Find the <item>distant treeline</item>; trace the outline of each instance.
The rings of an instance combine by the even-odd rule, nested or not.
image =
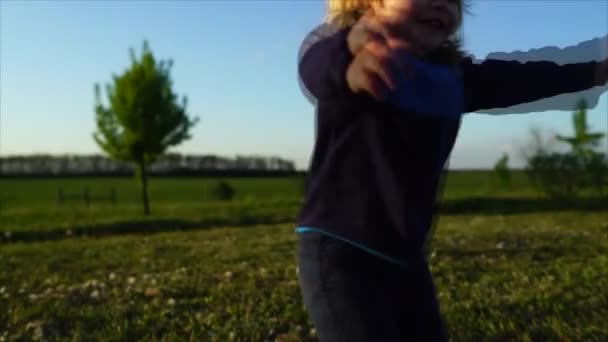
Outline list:
[[[174,153],[161,156],[149,168],[149,175],[166,176],[199,176],[203,175],[216,176],[239,176],[243,175],[260,176],[273,176],[289,174],[295,174],[296,170],[294,162],[277,157],[247,156],[238,156],[234,158],[230,158],[213,155],[184,155]],[[0,157],[0,176],[9,177],[36,177],[59,176],[119,176],[132,175],[134,171],[133,165],[127,162],[117,161],[101,155],[27,155],[23,156],[14,156]]]

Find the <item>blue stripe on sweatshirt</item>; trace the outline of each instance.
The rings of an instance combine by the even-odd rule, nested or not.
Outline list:
[[[296,230],[297,233],[302,233],[317,232],[325,235],[348,243],[369,253],[392,263],[395,263],[405,267],[406,263],[403,261],[393,258],[378,251],[370,248],[362,244],[353,241],[325,231],[321,229],[308,227],[297,227]]]

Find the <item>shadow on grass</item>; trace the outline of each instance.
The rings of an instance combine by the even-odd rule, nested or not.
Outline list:
[[[41,230],[32,230],[16,229],[7,236],[0,236],[0,242],[31,242],[64,239],[74,237],[97,237],[140,234],[140,235],[167,232],[203,230],[215,227],[248,227],[263,224],[294,224],[299,206],[295,206],[286,211],[282,210],[275,212],[271,208],[260,212],[234,211],[227,215],[211,216],[196,220],[168,218],[156,218],[118,221],[105,223],[100,222],[77,226],[65,227],[65,226]],[[502,214],[507,215],[540,212],[573,211],[598,212],[608,210],[608,198],[587,198],[569,202],[546,199],[508,198],[479,197],[472,198],[448,200],[444,201],[440,208],[440,213],[444,215],[495,214]]]
[[[544,198],[505,198],[483,197],[460,199],[444,200],[440,207],[441,214],[454,215],[487,214],[506,214],[504,215],[535,213],[542,212],[577,211],[594,212],[608,211],[608,197],[592,197],[569,200],[556,200]]]
[[[67,239],[67,238],[90,237],[94,238],[99,237],[129,235],[145,235],[159,233],[186,231],[193,231],[209,229],[216,227],[241,227],[245,228],[263,224],[279,224],[294,221],[292,217],[287,218],[279,216],[237,216],[229,218],[209,218],[202,220],[162,219],[148,219],[102,223],[81,226],[63,227],[45,230],[33,231],[20,231],[12,232],[9,237],[4,236],[0,238],[0,243],[15,242],[34,242]]]

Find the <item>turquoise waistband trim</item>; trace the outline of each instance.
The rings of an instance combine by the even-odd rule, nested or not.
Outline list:
[[[376,250],[370,248],[364,245],[345,238],[339,236],[329,232],[327,232],[321,229],[308,227],[296,227],[296,233],[301,233],[316,232],[341,240],[350,244],[356,247],[364,250],[369,253],[381,258],[392,263],[398,264],[405,267],[406,263],[398,259],[391,257],[380,252]]]

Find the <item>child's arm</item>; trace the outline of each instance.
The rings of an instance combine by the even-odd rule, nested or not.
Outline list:
[[[577,63],[561,65],[551,62],[543,61],[522,63],[515,61],[487,60],[480,64],[474,64],[470,58],[464,61],[462,65],[462,72],[464,85],[465,103],[465,112],[473,112],[483,109],[506,108],[512,106],[562,94],[576,92],[603,85],[600,79],[596,77],[599,63],[594,61],[585,63]]]
[[[371,51],[372,47],[364,47],[355,57],[351,53],[347,42],[350,31],[346,29],[335,32],[322,25],[309,34],[300,48],[299,59],[299,78],[302,91],[312,104],[316,104],[317,99],[355,95],[351,89],[355,87],[382,102],[386,100],[398,109],[423,114],[458,117],[462,111],[462,93],[458,78],[445,68],[436,66],[418,60],[408,53],[395,50],[390,55],[383,55],[381,50]],[[386,94],[388,98],[378,95],[384,92],[374,82],[389,78],[401,86]],[[406,69],[415,70],[413,77]],[[347,75],[350,68],[352,77],[350,80]],[[405,70],[399,73],[399,69]],[[382,72],[384,77],[379,76]]]
[[[407,75],[411,76],[412,69],[387,45],[395,43],[386,39],[382,32],[383,28],[380,24],[372,19],[366,19],[359,22],[353,26],[338,30],[328,24],[320,25],[308,35],[300,47],[299,58],[299,82],[302,92],[314,106],[318,99],[357,95],[365,93],[382,102],[394,88],[398,77]],[[407,47],[407,43],[401,43],[401,47]]]
[[[348,94],[350,90],[346,82],[346,71],[352,61],[353,57],[347,45],[347,36],[350,29],[344,29],[337,31],[332,29],[330,25],[325,24],[318,27],[307,36],[300,48],[298,67],[300,85],[303,92],[310,102],[314,104],[319,99]]]
[[[436,65],[419,60],[408,53],[406,53],[402,56],[415,71],[412,78],[402,78],[398,81],[396,89],[389,98],[389,102],[401,111],[420,115],[440,117],[446,119],[459,119],[463,111],[463,90],[462,81],[452,69],[445,66]]]

